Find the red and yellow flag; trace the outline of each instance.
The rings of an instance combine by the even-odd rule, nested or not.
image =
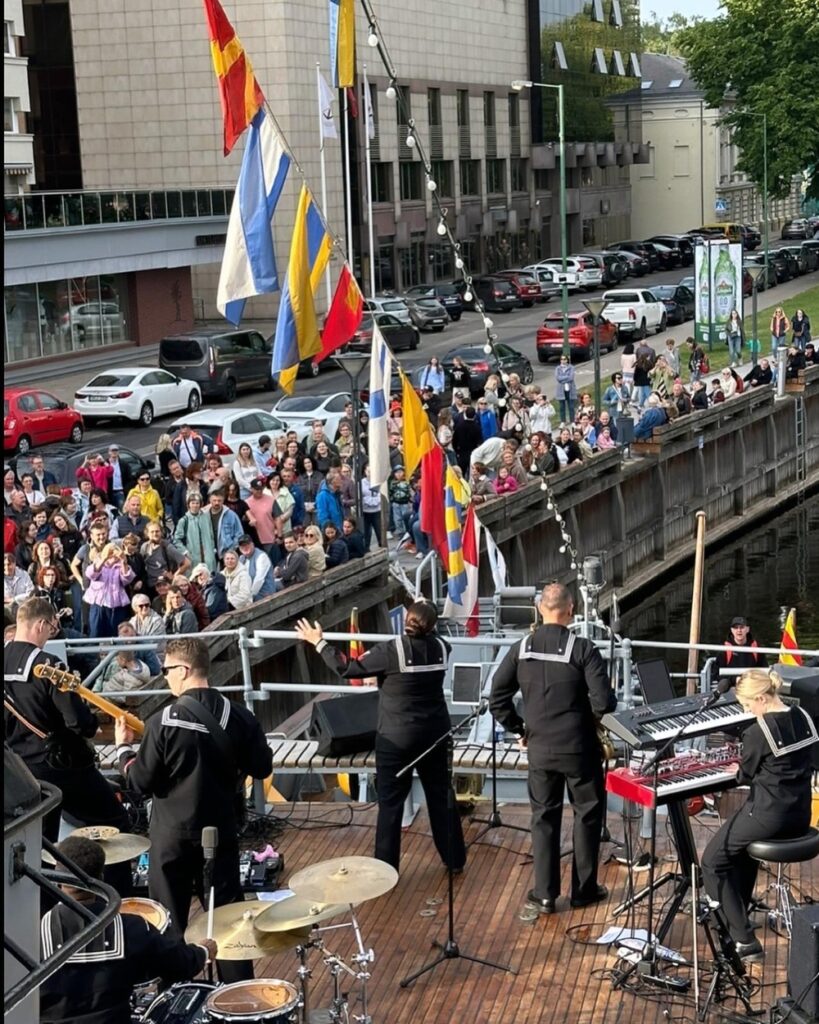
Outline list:
[[[799,646],[796,639],[795,631],[796,613],[795,608],[791,608],[788,614],[781,641],[779,660],[780,664],[793,665],[802,665],[802,656],[793,654],[789,652],[797,650]]]
[[[365,652],[364,646],[360,640],[351,638],[349,646],[349,657],[351,661],[356,660],[362,656]],[[351,611],[350,626],[350,634],[359,634],[358,608],[354,607]],[[364,679],[360,678],[351,678],[349,682],[351,686],[361,686],[365,685]]]
[[[319,363],[337,349],[351,340],[362,319],[363,307],[363,296],[350,272],[349,267],[345,264],[342,269],[321,336],[322,349],[314,358],[314,363]]]
[[[264,96],[256,80],[250,60],[218,0],[203,0],[211,44],[211,53],[214,69],[218,82],[224,122],[224,154],[228,155],[264,102]]]

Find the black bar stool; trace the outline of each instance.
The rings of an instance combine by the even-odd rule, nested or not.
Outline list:
[[[785,871],[786,865],[807,861],[819,856],[819,830],[811,828],[806,835],[794,838],[753,841],[747,848],[748,855],[757,860],[777,864],[776,878],[769,887],[775,894],[775,907],[769,914],[769,922],[774,931],[781,922],[790,939],[792,924],[792,911],[794,904],[791,894],[790,881]]]

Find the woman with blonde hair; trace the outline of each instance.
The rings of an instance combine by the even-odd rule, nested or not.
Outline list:
[[[166,479],[170,477],[170,463],[176,460],[176,454],[173,449],[170,434],[164,433],[158,437],[156,444],[155,451],[159,464],[161,476]]]
[[[308,556],[308,579],[313,579],[322,575],[326,567],[326,559],[321,532],[317,525],[309,525],[304,531],[304,549]]]
[[[736,684],[736,698],[743,708],[757,719],[743,732],[741,761],[736,778],[740,784],[750,784],[750,793],[744,805],[725,822],[709,843],[702,857],[702,873],[707,894],[720,905],[739,956],[749,961],[763,958],[763,948],[754,935],[747,911],[753,892],[759,864],[746,850],[752,841],[803,837],[809,829],[811,814],[811,746],[819,740],[814,722],[803,708],[786,706],[778,695],[783,681],[773,670],[751,669],[740,676]]]

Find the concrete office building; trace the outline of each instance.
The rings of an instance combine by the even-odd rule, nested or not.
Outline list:
[[[23,191],[34,182],[33,140],[29,124],[29,119],[31,108],[27,70],[28,62],[23,50],[24,32],[22,0],[5,0],[4,7],[4,195]]]
[[[101,344],[147,343],[190,328],[195,318],[212,317],[225,231],[243,144],[223,159],[221,118],[201,0],[51,0],[24,6],[31,86],[42,106],[34,127],[36,192],[6,197],[5,356],[10,362],[62,355]],[[510,82],[522,79],[566,84],[567,216],[570,252],[628,235],[631,213],[629,166],[648,157],[640,139],[639,91],[622,123],[616,125],[605,102],[618,92],[633,92],[639,72],[638,9],[635,0],[528,0],[465,6],[452,0],[384,0],[377,12],[401,90],[427,154],[448,217],[470,271],[481,272],[560,253],[556,94],[537,89],[515,93]],[[357,67],[368,63],[376,131],[372,146],[376,287],[400,289],[427,280],[454,278],[452,255],[441,240],[417,151],[407,147],[407,118],[384,92],[389,84],[375,50],[367,45],[368,26],[357,4]],[[326,0],[274,4],[235,0],[226,7],[274,112],[315,194],[320,198],[316,61],[329,77]],[[352,122],[353,256],[359,279],[369,281],[363,119]],[[326,142],[328,193],[326,214],[334,234],[345,237],[341,142]],[[275,217],[279,270],[284,271],[300,179],[294,169]],[[279,296],[251,299],[246,313],[271,327]]]

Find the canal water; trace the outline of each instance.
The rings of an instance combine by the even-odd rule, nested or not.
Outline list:
[[[779,646],[788,609],[796,607],[796,636],[800,648],[819,649],[819,495],[813,495],[802,504],[784,511],[757,527],[706,551],[701,634],[701,643],[721,643],[727,637],[729,623],[735,615],[747,617],[753,636],[761,646]],[[634,639],[688,642],[694,571],[692,567],[660,585],[638,603],[624,606],[621,612],[621,634]],[[673,671],[686,670],[687,654],[682,652],[667,659]],[[636,654],[637,660],[644,660],[655,655],[644,652]]]

